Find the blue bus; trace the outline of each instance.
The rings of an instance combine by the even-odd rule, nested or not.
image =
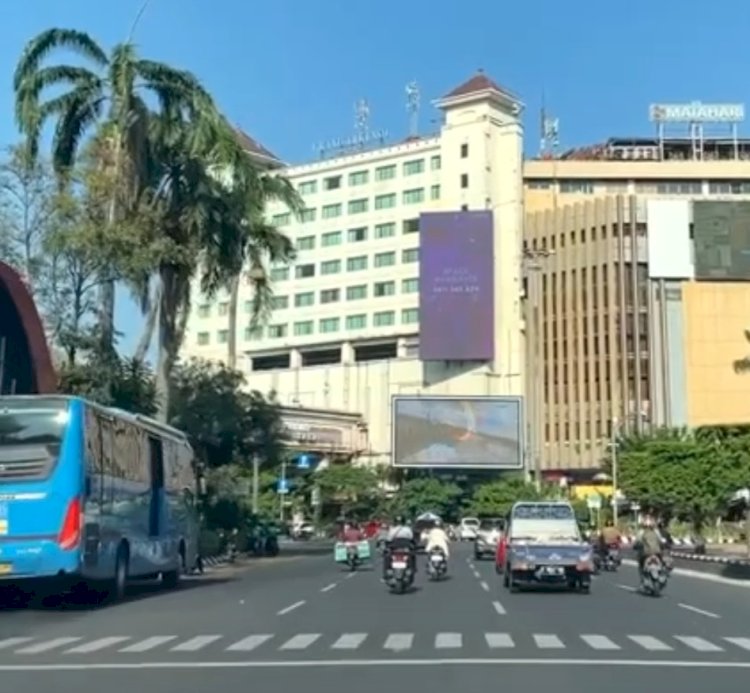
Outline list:
[[[103,587],[113,600],[121,599],[130,578],[160,577],[166,586],[176,587],[181,575],[196,564],[199,533],[193,451],[184,433],[143,416],[101,406],[76,397],[50,395],[0,396],[0,588],[13,584],[22,588],[43,580],[57,593],[79,584]]]

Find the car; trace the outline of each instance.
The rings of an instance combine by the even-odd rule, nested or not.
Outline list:
[[[495,556],[498,542],[504,527],[504,520],[497,518],[481,519],[477,532],[474,544],[474,555],[476,560],[480,560],[486,556]]]
[[[477,536],[477,531],[481,521],[475,517],[466,517],[461,519],[458,532],[459,540],[462,541],[474,541]]]

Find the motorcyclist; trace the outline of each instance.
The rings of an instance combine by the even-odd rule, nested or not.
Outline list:
[[[412,571],[416,572],[415,548],[414,541],[414,534],[411,527],[403,516],[397,516],[387,535],[383,564],[383,577],[387,579],[387,573],[390,567],[391,557],[393,549],[407,549]]]
[[[345,524],[341,536],[341,540],[346,544],[358,543],[364,539],[364,535],[356,522],[350,522]]]
[[[610,546],[615,546],[619,548],[621,544],[621,536],[619,530],[614,525],[613,520],[608,519],[599,534],[598,548],[600,555],[604,558],[607,556]]]
[[[652,517],[648,516],[643,519],[642,529],[634,545],[638,558],[639,578],[643,577],[644,566],[647,559],[653,556],[657,556],[663,559],[663,546],[662,539],[658,532],[654,521]]]
[[[428,555],[434,549],[440,549],[447,560],[449,556],[449,539],[447,534],[442,525],[442,521],[437,521],[433,527],[429,531],[426,542],[425,551]]]

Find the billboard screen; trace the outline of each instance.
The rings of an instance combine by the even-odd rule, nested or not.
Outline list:
[[[648,229],[647,233],[648,265],[649,277],[653,279],[688,279],[693,277],[694,273],[692,254],[692,245],[690,237],[690,200],[654,200],[648,199],[647,204]]]
[[[523,465],[523,439],[522,400],[518,397],[434,397],[394,396],[392,406],[392,453],[394,467],[522,469]]]
[[[494,358],[494,286],[493,219],[492,212],[482,211],[423,213],[420,218],[420,359],[424,361],[486,361]]]
[[[699,280],[750,280],[750,202],[736,201],[695,201],[693,207],[693,231],[695,254],[695,278]]]

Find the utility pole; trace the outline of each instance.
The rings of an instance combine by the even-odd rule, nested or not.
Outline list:
[[[528,248],[523,251],[523,265],[527,282],[527,294],[525,315],[527,348],[526,367],[527,414],[529,423],[531,455],[533,459],[534,479],[537,490],[541,492],[541,457],[545,438],[544,395],[544,363],[542,343],[543,327],[541,277],[545,261],[553,252],[547,249],[532,249]]]
[[[613,492],[612,507],[613,524],[617,527],[618,519],[618,444],[618,420],[616,417],[612,419],[612,427],[610,445],[612,474],[611,472]]]
[[[253,454],[252,459],[252,511],[254,516],[257,516],[259,511],[259,474],[260,462],[258,454]]]

